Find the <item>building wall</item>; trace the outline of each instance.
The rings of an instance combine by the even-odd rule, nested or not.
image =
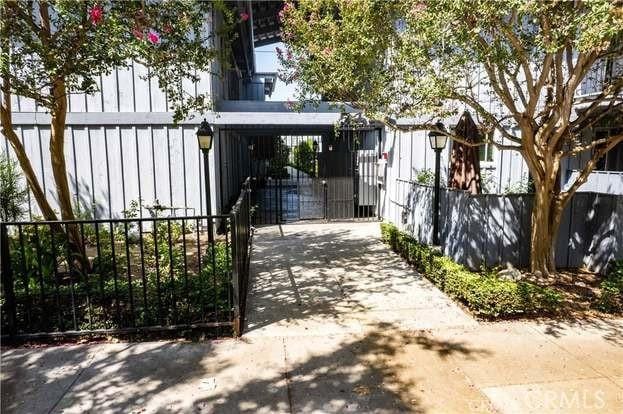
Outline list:
[[[164,206],[181,207],[175,214],[206,214],[205,185],[203,170],[203,158],[197,144],[195,130],[202,117],[197,116],[178,125],[174,125],[166,94],[159,88],[157,79],[146,79],[150,69],[130,61],[128,67],[115,69],[111,73],[100,76],[98,83],[99,91],[93,94],[71,94],[68,99],[68,111],[65,139],[67,173],[76,210],[83,216],[99,218],[120,217],[133,200],[140,201],[143,206],[152,205],[157,201]],[[12,95],[13,122],[17,133],[26,149],[35,171],[54,209],[58,209],[56,191],[52,175],[49,148],[49,115],[31,99]],[[226,78],[218,75],[221,66],[215,61],[211,73],[199,73],[199,82],[186,81],[183,85],[185,92],[193,96],[202,93],[211,95],[213,100],[226,98]],[[210,157],[211,169],[210,173],[213,192],[212,211],[217,213],[222,203],[219,197],[219,169],[215,167],[219,150],[230,144],[217,136]],[[40,212],[33,197],[29,193],[29,203],[24,208],[26,218],[39,216]],[[2,137],[0,150],[15,158],[7,139]],[[215,45],[219,45],[222,39],[214,38]],[[141,209],[142,216],[150,213],[145,209]],[[209,20],[205,30],[211,30]]]
[[[188,208],[187,214],[201,214],[206,212],[203,175],[203,160],[197,145],[196,127],[191,125],[177,126],[170,124],[138,125],[115,125],[111,124],[91,125],[72,124],[67,127],[65,151],[70,187],[76,208],[82,216],[98,218],[121,217],[124,210],[128,209],[133,200],[147,207],[157,202],[162,205]],[[57,195],[51,169],[49,149],[49,125],[19,125],[16,131],[23,143],[36,173],[53,208],[57,208]],[[33,198],[29,196],[27,211],[29,217],[38,216],[40,212]],[[5,139],[2,150],[13,155],[8,143]],[[215,171],[211,171],[212,181],[216,178]],[[212,163],[216,151],[211,151]],[[177,215],[182,215],[184,210],[178,210]],[[217,205],[218,200],[213,200],[213,206]],[[141,214],[149,214],[146,209]]]

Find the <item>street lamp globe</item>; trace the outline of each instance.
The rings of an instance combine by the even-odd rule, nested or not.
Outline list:
[[[447,141],[447,135],[441,132],[442,131],[445,131],[445,125],[441,122],[437,122],[436,127],[440,130],[440,131],[431,130],[428,135],[429,139],[430,145],[433,150],[440,151],[444,149],[446,145]]]
[[[213,130],[205,118],[201,123],[197,131],[197,136],[200,149],[207,151],[211,150],[213,139]]]

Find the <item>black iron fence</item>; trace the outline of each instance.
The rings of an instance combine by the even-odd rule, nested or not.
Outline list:
[[[0,223],[1,271],[2,275],[1,322],[3,337],[27,337],[58,334],[117,333],[160,330],[217,328],[217,332],[240,334],[244,312],[248,282],[250,231],[248,179],[237,201],[228,215],[62,221],[58,222],[43,221]],[[208,233],[210,224],[223,230],[210,243]]]

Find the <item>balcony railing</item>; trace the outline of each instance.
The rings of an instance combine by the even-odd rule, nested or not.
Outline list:
[[[589,98],[601,92],[605,84],[608,84],[610,79],[623,75],[623,59],[619,59],[612,61],[603,61],[597,62],[594,66],[588,73],[578,89],[576,91],[576,98]]]
[[[623,171],[593,171],[588,177],[587,181],[577,190],[580,192],[592,192],[623,195]],[[567,183],[565,186],[565,190],[575,181],[580,173],[580,170],[569,170],[568,175]]]

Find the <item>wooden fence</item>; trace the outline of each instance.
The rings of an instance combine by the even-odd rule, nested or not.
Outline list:
[[[440,197],[440,242],[446,255],[472,268],[510,264],[522,267],[529,264],[530,231],[533,196],[528,194],[506,195],[493,194],[473,195],[463,191],[442,189]],[[561,267],[586,267],[592,271],[603,272],[611,260],[623,258],[623,196],[597,193],[576,193],[564,211],[556,248],[557,265]],[[432,243],[432,208],[433,188],[398,178],[389,197],[390,206],[385,212],[385,219],[390,221],[422,242]]]

